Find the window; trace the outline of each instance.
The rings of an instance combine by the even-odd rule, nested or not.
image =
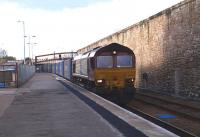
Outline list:
[[[90,65],[93,70],[95,67],[95,63],[94,58],[91,58],[90,61]]]
[[[117,56],[117,66],[118,68],[123,67],[132,67],[132,56],[128,55],[120,55],[122,56]]]
[[[75,73],[75,71],[76,65],[74,61],[73,66],[73,73]]]
[[[97,59],[97,68],[112,68],[113,66],[113,57],[111,56],[98,56]]]

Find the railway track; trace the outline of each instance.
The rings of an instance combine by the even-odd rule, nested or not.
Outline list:
[[[197,135],[193,134],[193,132],[188,131],[181,128],[181,126],[177,126],[172,123],[172,124],[167,121],[164,121],[152,115],[147,112],[148,113],[141,111],[143,110],[140,110],[135,107],[131,106],[131,104],[126,105],[122,105],[117,101],[115,101],[116,96],[115,95],[113,99],[110,95],[110,97],[107,97],[100,95],[104,98],[110,101],[115,103],[131,112],[132,112],[150,121],[155,124],[168,130],[182,137],[198,137]],[[143,102],[143,100],[139,101],[142,102],[146,104],[151,104],[149,103]],[[165,108],[159,106],[159,108],[165,109],[166,110]],[[151,103],[152,106],[155,106],[154,104]],[[156,106],[156,108],[157,106],[156,104]],[[134,99],[135,101],[135,98]]]
[[[193,106],[183,104],[177,101],[175,103],[174,101],[161,98],[151,95],[149,95],[141,93],[136,93],[135,98],[133,99],[137,100],[145,102],[145,103],[153,105],[164,109],[172,112],[179,113],[177,114],[182,115],[191,119],[193,119],[199,121],[200,121],[200,108]]]
[[[185,127],[185,125],[174,123],[170,121],[165,121],[155,117],[155,114],[152,114],[147,111],[145,112],[141,110],[136,107],[132,106],[131,103],[124,105],[119,104],[117,100],[116,102],[111,96],[109,97],[101,96],[104,98],[113,102],[130,111],[150,121],[155,124],[160,126],[182,137],[197,137],[200,135],[199,134],[198,130],[197,132],[195,131],[193,132],[192,130],[188,130],[187,131],[188,127]],[[157,112],[161,112],[161,109],[165,111],[166,110],[171,112],[172,110],[161,105],[165,104],[160,102],[163,100],[156,97],[152,97],[153,101],[146,98],[141,99],[141,97],[139,100],[139,94],[136,94],[134,100],[140,101],[140,104],[141,102],[143,106],[147,104],[152,106],[156,108],[161,108],[157,110]],[[193,121],[199,118],[193,117],[190,115],[184,114],[185,111],[180,112],[176,111],[174,111],[172,112],[175,112],[176,116],[182,115],[185,119],[185,116]],[[177,107],[178,104],[179,106],[179,103],[168,101],[164,102],[169,105],[168,106],[169,108],[170,104],[169,106],[170,103]],[[189,107],[190,108],[186,110],[190,110],[195,109],[192,111],[197,110],[199,109],[197,108]],[[186,106],[180,103],[180,105],[184,111],[184,107],[188,107]],[[181,120],[178,121],[182,121],[184,123],[185,121],[181,119]],[[154,100],[158,99],[159,101],[159,102]],[[176,119],[180,119],[181,118],[178,118]],[[144,94],[143,98],[145,96]],[[147,97],[150,98],[150,96]],[[198,135],[196,135],[194,134],[198,134]]]
[[[127,106],[124,107],[124,108],[144,118],[166,129],[182,137],[197,137],[197,136],[189,132],[178,127],[166,122],[159,119],[144,112],[129,105]]]

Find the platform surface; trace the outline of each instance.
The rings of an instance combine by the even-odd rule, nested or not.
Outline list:
[[[176,135],[161,128],[137,116],[98,96],[76,85],[53,74],[43,73],[37,74],[22,87],[18,89],[14,89],[0,90],[0,137],[144,137],[148,136],[153,137],[171,137]],[[78,91],[69,88],[73,86]]]
[[[10,88],[8,89],[0,89],[0,118],[4,113],[4,112],[9,106],[12,102],[15,96],[17,89],[13,88],[12,89]]]

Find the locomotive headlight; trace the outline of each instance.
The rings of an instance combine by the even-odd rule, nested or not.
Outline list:
[[[131,81],[134,82],[134,79],[132,77]]]
[[[133,78],[127,78],[126,80],[125,78],[125,83],[129,85],[134,85],[134,83],[135,79]]]
[[[102,80],[97,80],[97,83],[102,83],[104,81]]]

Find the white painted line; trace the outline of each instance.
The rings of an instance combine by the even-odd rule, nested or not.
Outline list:
[[[0,95],[11,95],[16,94],[16,91],[10,90],[12,91],[5,90],[7,91],[0,91]]]

